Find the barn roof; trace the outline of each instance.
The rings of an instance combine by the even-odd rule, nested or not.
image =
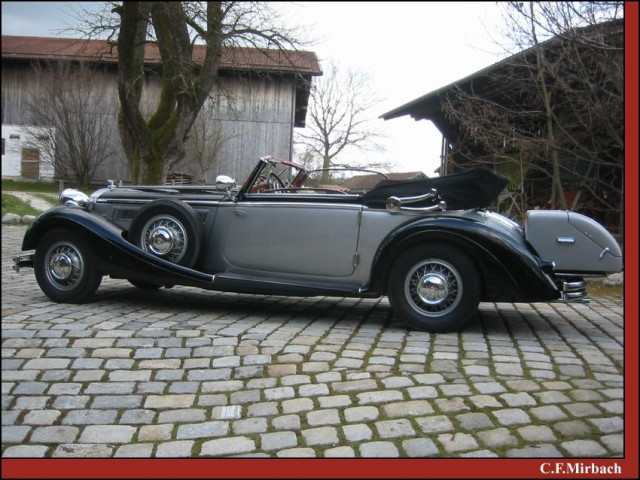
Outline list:
[[[408,102],[381,115],[380,118],[387,120],[409,115],[416,120],[431,120],[443,134],[448,136],[455,128],[445,116],[442,110],[442,95],[460,88],[466,91],[480,93],[490,84],[491,74],[512,65],[534,53],[534,48],[532,47],[509,57],[472,74]],[[587,27],[583,27],[575,31],[597,34],[617,35],[622,33],[624,26],[624,19],[618,19]],[[561,34],[546,41],[541,44],[550,46],[566,37]]]
[[[2,35],[2,59],[40,60],[98,61],[104,63],[118,63],[117,48],[103,40],[98,40]],[[226,47],[223,51],[220,68],[225,70],[240,71],[255,71],[277,73],[297,73],[307,75],[322,75],[316,54],[308,51],[284,51],[237,47]],[[145,63],[149,65],[160,64],[161,60],[158,45],[149,44],[145,45]],[[194,48],[194,60],[201,63],[206,53],[206,45],[196,44]]]

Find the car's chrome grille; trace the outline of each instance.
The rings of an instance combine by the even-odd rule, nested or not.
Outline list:
[[[120,208],[115,208],[113,218],[116,219],[125,219],[129,220],[133,219],[138,210],[137,208],[132,209]]]

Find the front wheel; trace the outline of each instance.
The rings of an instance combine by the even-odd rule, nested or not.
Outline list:
[[[389,300],[395,311],[412,327],[419,330],[431,332],[445,332],[459,329],[476,312],[480,301],[481,285],[480,275],[469,256],[457,249],[443,245],[425,245],[402,254],[397,260],[390,273],[388,289]]]
[[[72,231],[63,229],[58,229],[46,234],[39,243],[36,249],[34,269],[37,282],[44,293],[52,300],[59,303],[81,303],[93,295],[101,283],[102,277],[96,268],[89,245],[83,237]]]

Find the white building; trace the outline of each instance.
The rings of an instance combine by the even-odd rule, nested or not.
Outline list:
[[[52,181],[55,175],[52,159],[43,151],[27,144],[28,132],[29,127],[16,125],[2,125],[1,129],[2,143],[2,178],[18,178],[32,180]]]

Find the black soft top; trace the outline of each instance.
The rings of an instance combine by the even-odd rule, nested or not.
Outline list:
[[[440,196],[447,204],[447,209],[455,210],[460,209],[482,208],[491,204],[507,185],[508,179],[483,168],[477,168],[463,172],[434,178],[414,180],[383,180],[363,196],[363,204],[371,208],[385,208],[385,202],[390,196],[403,197],[409,197],[421,195],[428,193],[434,187]],[[427,206],[433,203],[432,201],[413,203],[411,207]]]

